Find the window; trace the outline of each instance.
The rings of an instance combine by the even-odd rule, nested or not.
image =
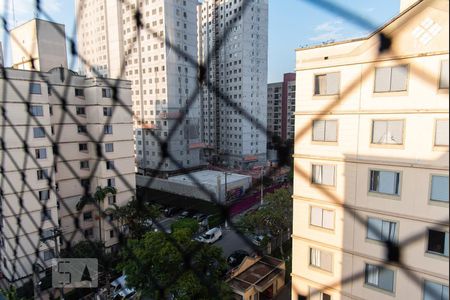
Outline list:
[[[441,65],[441,69],[439,87],[441,89],[449,89],[449,62],[447,59],[446,61],[442,61]]]
[[[87,133],[87,127],[83,125],[79,125],[78,127],[77,125],[77,129],[78,133]]]
[[[41,220],[43,221],[50,220],[51,218],[51,210],[47,209],[43,209],[45,210],[42,210],[41,215]]]
[[[310,220],[310,224],[317,227],[321,227],[327,229],[334,230],[334,224],[335,212],[331,210],[324,209],[317,207],[312,207],[311,210]]]
[[[313,122],[313,141],[332,142],[337,142],[337,121],[335,120],[316,120],[314,121]]]
[[[333,257],[332,253],[326,251],[322,251],[314,248],[310,248],[310,265],[317,268],[330,272],[332,272],[333,268],[332,263],[333,265]]]
[[[29,93],[32,94],[41,94],[41,85],[38,83],[29,83]]]
[[[437,120],[436,123],[435,143],[436,146],[449,146],[449,120]]]
[[[34,127],[33,130],[33,134],[34,138],[44,138],[45,136],[45,128],[43,127]]]
[[[39,191],[39,199],[40,201],[44,201],[49,200],[50,196],[50,191],[48,190],[42,190],[44,191]]]
[[[93,220],[93,218],[92,211],[88,211],[90,212],[84,212],[83,215],[83,219],[84,221],[88,221]]]
[[[35,149],[35,153],[36,159],[46,159],[47,157],[47,153],[46,148],[38,148],[40,149]]]
[[[89,169],[89,161],[85,160],[87,161],[80,161],[80,169]]]
[[[115,187],[115,180],[114,178],[110,178],[108,179],[107,180],[107,186],[110,187]]]
[[[315,77],[315,95],[335,95],[339,94],[340,77],[340,73],[331,73],[327,74],[317,75]]]
[[[47,261],[51,259],[55,258],[55,254],[53,249],[48,249],[43,252],[43,257],[44,261]]]
[[[104,125],[104,134],[112,134],[113,132],[112,125]]]
[[[114,238],[115,234],[114,230],[110,230],[110,238]]]
[[[449,255],[449,234],[448,232],[433,230],[430,229],[428,232],[428,246],[427,248],[428,252],[435,254],[442,255],[448,257]]]
[[[114,165],[114,161],[106,161],[106,169],[109,170],[113,170],[115,169]]]
[[[332,300],[331,295],[328,294],[323,292],[320,290],[310,287],[309,288],[309,298],[308,298],[304,296],[298,296],[298,300],[309,300],[307,299],[314,300]]]
[[[105,98],[112,98],[112,90],[107,88],[103,88],[102,91],[102,97]]]
[[[430,200],[434,201],[445,202],[449,203],[449,177],[447,176],[434,175],[432,176],[431,189],[431,193]]]
[[[394,271],[384,267],[368,264],[366,264],[365,271],[365,283],[368,285],[390,292],[394,292],[394,275],[395,277]]]
[[[55,229],[51,228],[50,229],[46,229],[42,230],[40,237],[42,241],[43,239],[44,241],[49,239],[53,238],[53,230]]]
[[[109,195],[108,198],[108,204],[115,204],[116,202],[116,195]]]
[[[103,115],[106,116],[112,116],[113,109],[111,108],[113,107],[103,107]]]
[[[370,192],[374,192],[384,194],[392,195],[396,195],[396,196],[400,195],[400,173],[392,171],[384,171],[370,170]]]
[[[407,65],[400,65],[402,66],[388,67],[376,68],[375,75],[375,92],[379,93],[380,92],[391,92],[406,91],[407,89],[408,72],[409,72]]]
[[[335,168],[337,167],[330,165],[312,165],[312,183],[317,184],[331,186],[335,186]]]
[[[90,187],[90,183],[89,179],[81,179],[80,181],[81,187],[86,188],[84,189],[89,189]]]
[[[48,170],[46,169],[39,169],[41,170],[37,170],[37,180],[47,180],[49,178],[48,174]]]
[[[429,281],[425,281],[424,286],[424,300],[448,300],[449,298],[449,287],[445,285]]]
[[[397,240],[397,223],[383,220],[375,218],[369,218],[367,224],[367,238],[372,240],[384,242],[390,241],[395,243]]]
[[[112,143],[108,143],[106,144],[105,145],[105,152],[113,152],[114,150],[114,144]]]
[[[33,105],[31,106],[30,107],[30,114],[33,116],[43,116],[43,106],[37,105]]]
[[[75,88],[75,96],[78,97],[84,97],[84,89],[80,88]]]
[[[372,144],[384,144],[399,145],[403,144],[403,133],[404,121],[400,120],[377,120],[373,122],[372,135]]]
[[[86,112],[85,107],[76,107],[76,114],[79,115],[86,115]]]
[[[82,152],[87,152],[88,150],[88,144],[84,143],[80,143],[82,144],[79,144],[79,151]]]
[[[93,228],[88,228],[90,229],[86,229],[85,228],[84,233],[85,238],[89,238],[93,237],[94,233]]]

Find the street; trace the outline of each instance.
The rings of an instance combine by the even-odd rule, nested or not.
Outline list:
[[[222,229],[223,235],[222,239],[213,244],[223,249],[223,256],[226,258],[232,253],[237,250],[241,249],[247,251],[250,255],[254,252],[252,248],[239,234],[232,230]]]

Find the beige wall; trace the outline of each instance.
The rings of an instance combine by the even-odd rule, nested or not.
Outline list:
[[[54,248],[53,241],[39,242],[39,228],[45,229],[59,228],[66,240],[75,243],[83,239],[83,230],[93,228],[94,238],[98,238],[98,223],[95,219],[98,211],[92,206],[86,207],[82,212],[78,212],[75,207],[83,192],[80,182],[80,178],[87,178],[92,175],[91,187],[93,192],[97,186],[107,186],[107,178],[115,178],[117,191],[116,204],[120,206],[131,200],[135,193],[134,156],[133,150],[130,83],[126,81],[87,79],[67,70],[63,72],[64,81],[61,81],[61,74],[59,68],[47,73],[7,69],[8,81],[0,85],[0,93],[5,96],[0,103],[6,112],[7,119],[1,117],[2,137],[8,151],[0,151],[0,157],[5,174],[0,177],[4,196],[2,200],[2,217],[3,221],[1,255],[7,262],[1,262],[1,271],[10,280],[31,274],[31,261],[35,261],[35,250],[39,249],[41,259],[45,250]],[[45,204],[51,211],[52,220],[41,221],[42,202],[37,199],[39,191],[50,190],[50,198]],[[114,228],[106,220],[102,225],[104,241],[108,248],[117,243],[117,237],[110,238],[109,232]],[[42,106],[44,116],[30,117],[25,102]],[[108,86],[117,86],[117,101],[102,97],[102,89]],[[47,168],[52,177],[51,182],[37,179],[37,169]],[[41,84],[41,95],[28,95],[30,82]],[[33,138],[33,127],[45,126],[46,138]],[[47,152],[47,159],[35,159],[36,148],[45,148]],[[104,123],[113,125],[113,134],[102,137]],[[103,107],[114,107],[115,111],[109,120],[103,114]],[[90,209],[93,213],[94,221],[83,221],[82,214]],[[105,142],[114,144],[114,152],[104,153]],[[88,134],[79,134],[76,127],[81,124],[87,126]],[[79,169],[82,160],[89,160],[90,170]],[[75,97],[75,88],[85,89],[85,97]],[[114,160],[115,171],[106,169],[106,160]],[[88,143],[88,152],[79,152],[79,143]],[[55,159],[51,149],[56,142],[60,155]],[[87,115],[76,115],[76,107],[84,107]],[[96,150],[97,143],[101,148],[105,158],[98,157]],[[79,218],[81,231],[75,228],[74,218]],[[30,154],[24,152],[24,140],[28,146]],[[106,198],[101,209],[110,207]],[[43,266],[48,265],[49,261],[38,261]],[[22,187],[22,169],[26,179]],[[20,196],[23,200],[23,206],[18,205]],[[21,227],[17,226],[17,217],[21,220]],[[66,111],[64,111],[61,98],[64,99]],[[49,94],[47,81],[50,85],[51,94]],[[57,173],[53,172],[56,161]]]
[[[297,49],[297,80],[295,164],[294,189],[293,260],[293,299],[297,299],[297,295],[309,296],[310,290],[319,289],[337,299],[423,299],[423,282],[427,280],[448,285],[448,257],[427,253],[428,229],[434,227],[448,233],[448,203],[438,203],[430,201],[431,175],[448,176],[449,163],[448,147],[437,147],[434,140],[436,120],[448,119],[449,106],[447,89],[439,89],[441,62],[448,59],[448,1],[424,1],[405,15],[384,28],[382,32],[394,35],[393,50],[380,58],[376,56],[377,37],[307,49]],[[394,293],[389,293],[366,285],[364,281],[364,269],[366,263],[378,265],[385,261],[385,244],[367,239],[367,219],[373,217],[397,223],[397,237],[400,244],[418,233],[421,237],[403,249],[402,254],[403,269],[391,263],[387,267],[395,272]],[[374,93],[375,67],[403,65],[408,65],[407,92]],[[404,120],[403,145],[376,145],[371,142],[373,120],[392,120]],[[400,196],[388,196],[369,192],[369,170],[392,170],[400,172]],[[340,96],[314,96],[314,75],[340,72]],[[316,142],[312,140],[312,125],[314,119],[337,120],[337,142]],[[311,183],[312,164],[335,165],[335,187],[320,186]],[[310,226],[311,207],[318,207],[334,212],[334,225],[332,230]],[[410,33],[428,18],[440,25],[440,29],[437,35],[425,44]],[[310,247],[332,253],[332,273],[310,266]],[[420,281],[415,283],[406,273],[406,269]]]

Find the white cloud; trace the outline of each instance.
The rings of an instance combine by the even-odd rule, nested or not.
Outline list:
[[[323,23],[316,26],[314,30],[314,31],[318,34],[308,39],[317,42],[334,40],[338,40],[343,38],[343,36],[342,32],[344,28],[343,25],[344,23],[342,19],[336,19],[338,20],[328,21]]]

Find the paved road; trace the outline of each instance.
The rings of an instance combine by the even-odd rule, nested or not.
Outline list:
[[[217,241],[214,245],[215,245],[222,248],[223,252],[223,256],[226,258],[233,252],[237,250],[242,249],[252,254],[253,250],[252,249],[245,241],[240,235],[233,231],[224,229],[223,232],[223,236],[221,240]]]

